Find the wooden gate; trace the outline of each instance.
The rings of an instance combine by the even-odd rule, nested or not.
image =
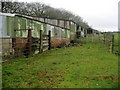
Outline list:
[[[40,48],[41,44],[40,45],[41,38],[36,38],[32,37],[32,30],[30,29],[25,29],[23,30],[28,30],[28,34],[27,37],[16,37],[12,39],[12,44],[14,51],[14,56],[17,57],[27,57],[31,56],[36,53],[39,53],[40,52]],[[14,31],[18,31],[20,30],[16,30]]]
[[[49,31],[49,35],[43,35],[43,39],[42,42],[43,44],[42,43],[43,47],[43,51],[50,50],[51,48],[51,31]]]
[[[28,57],[38,53],[42,53],[44,51],[52,49],[51,48],[51,33],[49,30],[49,35],[42,35],[42,30],[40,30],[40,37],[38,38],[33,38],[32,35],[32,30],[30,29],[26,29],[24,30],[28,30],[28,36],[26,38],[18,37],[12,39],[12,44],[14,51],[14,56],[17,57]]]

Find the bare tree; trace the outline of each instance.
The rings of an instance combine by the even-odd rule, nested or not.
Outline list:
[[[8,13],[16,13],[24,15],[34,16],[41,17],[45,17],[56,18],[61,19],[72,20],[79,24],[80,25],[87,28],[89,27],[88,23],[84,21],[83,20],[80,16],[76,15],[75,15],[69,11],[68,11],[64,9],[60,9],[51,7],[51,6],[40,3],[30,3],[18,2],[14,2],[10,1],[12,2],[3,2],[3,6],[2,8],[3,12]]]

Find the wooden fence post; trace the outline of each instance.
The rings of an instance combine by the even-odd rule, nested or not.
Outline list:
[[[28,31],[28,49],[29,47],[28,52],[29,50],[28,54],[30,55],[27,56],[31,56],[32,54],[32,33],[30,28]]]
[[[103,33],[103,38],[104,36],[103,40],[104,45],[105,43],[105,33]]]
[[[14,53],[14,57],[17,57],[17,49],[16,44],[17,46],[16,41],[16,30],[14,30],[14,34],[13,43]]]
[[[112,54],[114,51],[114,33],[112,36]]]
[[[49,46],[48,50],[51,50],[51,31],[49,29],[49,36],[48,34],[49,38],[49,42],[48,40]]]
[[[42,30],[40,30],[40,37],[39,48],[39,53],[42,53]]]

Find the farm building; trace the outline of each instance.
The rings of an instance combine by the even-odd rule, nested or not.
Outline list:
[[[79,25],[77,25],[76,37],[79,38],[83,38],[85,35],[85,29]]]
[[[69,30],[69,35],[71,36],[70,39],[73,40],[76,38],[76,34],[75,33],[77,30],[77,25],[74,21],[61,19],[50,18],[46,17],[41,17],[43,18],[39,17],[34,17],[33,15],[33,18],[48,24],[53,25],[54,25],[63,29]],[[62,35],[64,36],[64,32]],[[67,32],[67,31],[66,30],[66,32]]]
[[[70,42],[76,38],[85,37],[87,33],[88,34],[93,33],[91,32],[97,33],[97,31],[90,28],[87,29],[79,25],[73,21],[69,20],[58,19],[48,18],[34,17],[22,15],[17,14],[1,13],[0,14],[0,39],[2,42],[1,44],[0,42],[0,47],[2,47],[0,50],[0,54],[1,52],[3,56],[10,55],[12,55],[18,57],[32,55],[36,53],[40,53],[51,48],[61,47],[70,44]]]
[[[97,30],[90,28],[87,29],[87,34],[98,34],[101,33]]]
[[[56,19],[56,20],[45,18],[36,18],[28,16],[16,14],[0,13],[0,24],[1,22],[0,29],[0,39],[2,40],[2,44],[1,42],[0,45],[2,48],[0,52],[3,54],[1,55],[13,55],[17,57],[19,56],[23,56],[30,55],[32,54],[41,52],[48,49],[49,47],[50,46],[54,48],[60,46],[66,45],[70,43],[70,41],[75,39],[76,37],[77,26],[76,23],[73,22],[68,20],[60,20]]]

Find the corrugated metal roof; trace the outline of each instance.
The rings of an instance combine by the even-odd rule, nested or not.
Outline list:
[[[33,20],[43,23],[47,24],[58,27],[63,28],[69,30],[71,30],[69,28],[61,27],[57,25],[52,25],[54,24],[44,22],[36,19],[33,17],[24,15],[18,14],[5,13],[1,13],[0,11],[0,15],[3,16],[9,16],[14,17],[15,16],[22,17]]]

